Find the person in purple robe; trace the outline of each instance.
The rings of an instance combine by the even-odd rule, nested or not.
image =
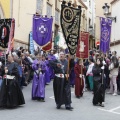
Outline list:
[[[54,73],[54,69],[50,66],[49,65],[49,70],[50,80],[53,79],[54,79],[55,74]],[[54,54],[52,50],[48,56],[48,59],[51,60],[56,60],[56,56],[55,58]]]
[[[44,98],[45,100],[45,71],[46,71],[44,63],[42,60],[42,56],[40,56],[37,52],[36,55],[37,59],[33,61],[32,67],[34,71],[33,81],[32,86],[32,100],[38,100],[44,102],[45,102]]]
[[[48,59],[47,61],[44,55],[42,55],[42,59],[45,69],[45,85],[49,85],[47,84],[50,83],[50,79],[49,70],[49,64]]]

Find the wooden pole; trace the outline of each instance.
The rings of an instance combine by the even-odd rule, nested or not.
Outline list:
[[[67,73],[67,81],[69,77],[70,64],[70,55],[68,55],[68,60]]]

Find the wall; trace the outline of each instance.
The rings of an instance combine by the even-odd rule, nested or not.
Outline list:
[[[53,16],[54,21],[53,24],[53,30],[54,32],[55,22],[55,0],[49,0],[49,3],[48,0],[43,0],[43,1],[43,4],[39,4],[36,3],[39,1],[39,2],[40,3],[41,0],[13,0],[13,17],[14,17],[16,21],[15,36],[16,43],[16,47],[21,45],[21,43],[25,44],[27,45],[29,37],[29,33],[32,29],[32,20],[33,14],[37,13],[35,12],[40,12],[40,15],[48,15]],[[48,9],[47,4],[50,5],[49,11]],[[40,11],[37,10],[37,7],[39,7]],[[56,23],[59,24],[59,23],[60,22]],[[59,8],[59,5],[58,6]]]
[[[113,42],[120,40],[120,33],[119,35],[120,27],[120,13],[119,15],[117,11],[120,9],[120,1],[118,1],[116,2],[113,4],[112,4],[111,8],[112,6],[111,16],[114,17],[116,16],[117,18],[116,24],[113,20],[112,27],[111,38],[111,42],[115,43]],[[116,51],[118,52],[118,56],[120,56],[120,52],[119,47],[120,49],[120,44],[116,45],[114,45],[111,47],[111,51],[117,50]]]
[[[10,14],[10,7],[11,9],[10,4],[10,0],[0,0],[0,5],[3,11],[4,17],[5,18],[10,18],[11,17]],[[3,17],[3,16],[2,15],[2,17]]]
[[[112,5],[112,7],[111,16],[114,17],[116,16],[117,18],[116,24],[113,20],[112,27],[112,31],[111,42],[113,42],[115,40],[120,40],[120,34],[118,34],[118,31],[120,31],[120,13],[119,15],[117,11],[120,9],[120,1],[117,2]]]
[[[13,18],[15,18],[15,26],[16,24],[15,29],[15,34],[14,38],[18,41],[19,39],[19,42],[28,43],[28,39],[29,33],[32,29],[32,17],[33,15],[36,11],[36,4],[35,0],[25,0],[27,1],[21,0],[14,0],[13,3]],[[17,47],[19,45],[18,43]]]
[[[115,51],[117,52],[117,56],[120,57],[120,49],[119,51],[120,45],[116,45],[112,47],[110,47],[110,49],[112,52]]]

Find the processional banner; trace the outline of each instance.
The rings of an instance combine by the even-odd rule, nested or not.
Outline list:
[[[12,37],[10,35],[11,27],[12,23],[12,19],[0,19],[0,47],[3,48],[8,48],[8,44],[10,40]]]
[[[76,57],[78,58],[87,59],[89,56],[89,34],[90,33],[86,32],[81,31],[80,33],[79,42],[78,40],[78,45],[76,53]]]
[[[77,52],[76,51],[78,43],[79,36],[80,30],[81,13],[81,6],[80,6],[77,8],[71,7],[71,3],[68,3],[68,6],[67,6],[65,1],[63,1],[61,7],[61,18],[60,16],[61,22],[61,26],[65,40],[69,50],[69,52],[72,56],[73,55]]]
[[[43,47],[44,46],[48,45],[49,44],[52,37],[52,28],[53,18],[52,17],[48,18],[46,15],[46,17],[38,16],[34,15],[33,18],[33,32],[32,30],[33,34],[33,39],[38,45]]]
[[[108,18],[102,18],[101,16],[100,21],[101,30],[100,41],[100,49],[103,53],[107,53],[105,52],[109,51],[110,45],[111,32],[112,20]]]

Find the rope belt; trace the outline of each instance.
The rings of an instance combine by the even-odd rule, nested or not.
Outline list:
[[[55,74],[55,76],[60,78],[64,78],[64,74]]]

